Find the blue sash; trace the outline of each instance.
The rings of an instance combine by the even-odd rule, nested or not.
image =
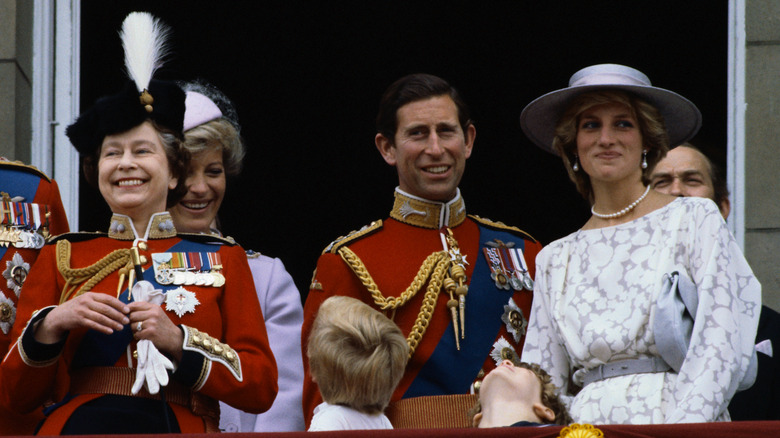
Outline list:
[[[451,321],[436,348],[405,393],[403,398],[435,395],[464,394],[469,392],[471,383],[475,379],[492,349],[497,335],[503,324],[501,317],[504,311],[504,307],[515,292],[498,289],[490,276],[491,272],[482,248],[488,242],[498,239],[504,242],[515,242],[516,248],[524,250],[524,240],[512,234],[479,226],[480,232],[480,246],[477,259],[471,263],[476,263],[470,282],[466,303],[465,321],[466,333],[465,339],[460,340],[460,351],[456,348]],[[449,314],[433,316],[450,318]],[[425,336],[431,336],[430,332]]]

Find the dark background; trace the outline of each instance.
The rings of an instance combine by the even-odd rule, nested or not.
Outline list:
[[[523,228],[545,244],[575,230],[589,217],[589,209],[569,181],[559,159],[538,149],[524,137],[517,120],[523,107],[534,98],[567,85],[570,75],[584,66],[606,62],[626,64],[645,72],[655,85],[675,91],[697,103],[703,115],[703,128],[693,141],[723,167],[726,157],[727,1],[450,1],[300,1],[126,1],[82,0],[81,106],[87,108],[100,96],[117,92],[126,79],[118,31],[128,11],[150,11],[173,27],[173,55],[156,77],[171,79],[207,79],[235,101],[248,149],[243,174],[230,182],[220,216],[223,233],[235,237],[243,246],[283,260],[304,296],[320,251],[333,239],[389,214],[397,181],[394,169],[386,165],[374,147],[374,119],[381,94],[392,81],[408,73],[425,72],[443,77],[460,90],[471,107],[477,130],[475,148],[460,186],[470,212]],[[84,230],[106,230],[110,213],[98,192],[82,181],[80,227]]]

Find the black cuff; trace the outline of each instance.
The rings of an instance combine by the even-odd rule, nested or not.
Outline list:
[[[52,344],[41,343],[35,339],[35,325],[46,317],[55,307],[54,306],[40,310],[35,314],[28,323],[22,334],[19,345],[20,352],[25,362],[31,365],[38,366],[46,366],[56,362],[63,350],[69,332],[66,332],[65,337],[59,342]]]

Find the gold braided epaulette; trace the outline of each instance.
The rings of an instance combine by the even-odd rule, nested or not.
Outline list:
[[[526,232],[516,227],[504,224],[503,222],[493,221],[489,219],[480,217],[480,216],[470,214],[468,216],[479,223],[484,225],[490,228],[501,230],[509,231],[521,235],[525,238],[534,242],[538,242],[536,239]]]
[[[26,164],[20,161],[4,161],[0,160],[0,166],[7,167],[14,169],[31,173],[49,182],[52,180],[44,173],[36,167],[32,165]]]
[[[344,236],[339,237],[329,244],[322,252],[322,254],[331,253],[338,253],[339,248],[350,243],[367,236],[379,230],[383,227],[383,222],[381,219],[372,222],[358,230],[353,231]]]

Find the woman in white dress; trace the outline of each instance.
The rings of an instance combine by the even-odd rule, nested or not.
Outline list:
[[[651,86],[648,77],[633,68],[612,64],[590,66],[573,74],[568,87],[546,94],[527,105],[520,118],[525,134],[540,147],[560,155],[579,192],[592,204],[592,216],[581,229],[546,246],[538,255],[533,305],[522,359],[547,369],[569,405],[574,421],[598,424],[633,424],[728,421],[727,404],[748,372],[761,303],[761,288],[716,207],[709,199],[673,197],[649,190],[646,171],[665,155],[670,144],[677,145],[691,138],[698,130],[702,118],[694,104],[674,92]],[[678,372],[661,358],[668,348],[658,349],[657,332],[671,328],[656,326],[657,301],[665,275],[675,271],[694,281],[698,298],[689,346]]]

